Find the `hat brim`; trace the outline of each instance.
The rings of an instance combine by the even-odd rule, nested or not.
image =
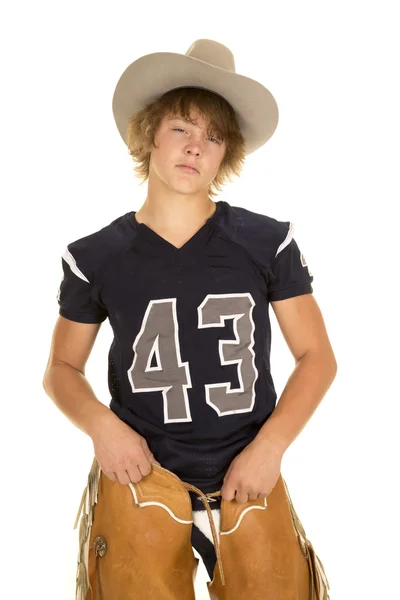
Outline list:
[[[230,103],[234,110],[243,136],[246,142],[246,155],[250,154],[267,142],[276,130],[279,116],[277,103],[269,90],[258,82],[250,78],[210,64],[202,60],[185,55],[167,52],[159,52],[142,56],[127,67],[119,79],[114,92],[112,103],[113,114],[119,132],[125,144],[128,122],[132,115],[171,89],[185,86],[205,88],[222,96]]]

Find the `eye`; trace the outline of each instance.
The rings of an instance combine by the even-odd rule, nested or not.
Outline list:
[[[220,142],[217,138],[211,137],[207,138],[209,139],[213,139],[217,144],[220,144]],[[182,128],[173,128],[173,131],[186,131]]]

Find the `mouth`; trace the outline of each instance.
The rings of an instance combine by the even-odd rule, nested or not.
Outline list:
[[[189,165],[183,164],[179,164],[181,165],[176,165],[184,171],[188,173],[199,173],[199,172],[196,168]]]

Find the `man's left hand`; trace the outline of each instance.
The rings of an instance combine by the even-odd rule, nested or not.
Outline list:
[[[232,462],[225,476],[221,494],[223,499],[227,501],[235,499],[239,503],[245,503],[252,500],[256,500],[258,496],[263,497],[267,497],[274,487],[279,477],[281,470],[281,464],[283,453],[273,442],[267,439],[261,440],[255,439],[238,454]]]

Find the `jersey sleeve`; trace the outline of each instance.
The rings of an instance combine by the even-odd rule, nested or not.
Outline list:
[[[62,264],[63,274],[57,296],[57,300],[59,305],[59,314],[64,317],[70,320],[82,323],[101,323],[107,318],[108,314],[106,307],[102,303],[97,293],[98,285],[95,275],[95,270],[90,263],[90,249],[84,238],[72,243],[67,246],[62,256]]]
[[[270,266],[269,272],[268,295],[270,301],[282,300],[308,293],[313,293],[313,289],[311,284],[313,277],[309,269],[305,258],[293,236],[294,228],[293,223],[285,222],[287,229],[286,236],[278,248]]]

